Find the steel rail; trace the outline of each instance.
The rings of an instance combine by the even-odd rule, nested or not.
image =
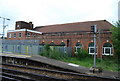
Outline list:
[[[35,79],[37,81],[49,81],[47,80],[54,81],[69,81],[65,79],[62,79],[54,77],[44,75],[40,74],[33,73],[20,71],[18,70],[14,70],[6,68],[1,68],[0,69],[2,69],[2,71],[6,73],[13,74],[14,76],[14,74],[18,75],[22,75],[23,76],[28,77],[34,80]]]
[[[116,79],[116,78],[114,79],[115,78],[99,77],[94,75],[86,75],[86,74],[73,73],[73,72],[57,71],[57,70],[44,69],[43,68],[41,69],[41,68],[34,68],[35,67],[21,66],[21,65],[2,64],[4,65],[12,66],[12,67],[26,68],[26,69],[32,69],[33,70],[47,71],[47,72],[51,72],[51,73],[60,73],[60,74],[65,74],[65,75],[75,75],[75,76],[78,76],[82,78],[81,80],[85,80],[84,78],[88,78],[92,80],[92,79],[95,80],[96,79],[97,80],[97,79],[101,79],[102,80],[104,79],[104,80],[110,80],[110,81],[119,81],[120,79]],[[75,80],[75,79],[69,79],[69,80]],[[77,79],[76,80],[77,80]],[[80,79],[79,80],[80,80]]]

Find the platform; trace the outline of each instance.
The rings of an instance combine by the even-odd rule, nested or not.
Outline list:
[[[23,58],[35,61],[47,64],[51,65],[65,69],[66,69],[80,73],[84,73],[95,76],[109,78],[114,78],[119,77],[118,73],[119,74],[118,72],[106,71],[102,70],[104,71],[101,73],[90,73],[89,69],[90,71],[90,68],[88,68],[78,65],[70,63],[68,63],[56,60],[41,56],[37,55],[38,56],[33,56],[18,54],[4,53],[0,53],[0,56],[10,57],[19,58]]]

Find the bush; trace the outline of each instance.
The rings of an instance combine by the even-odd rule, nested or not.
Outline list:
[[[51,58],[59,60],[63,59],[68,58],[68,55],[64,53],[59,52],[57,48],[53,47],[48,46],[50,45],[45,45],[44,48],[43,52],[39,55],[44,56]]]
[[[54,49],[50,51],[50,58],[57,59],[58,60],[62,59],[64,54],[60,53],[55,47]]]
[[[88,57],[92,56],[88,54],[87,50],[83,49],[81,49],[81,51],[80,49],[76,55],[78,58],[83,59],[87,57]]]
[[[42,56],[44,56],[49,57],[50,55],[50,46],[46,44],[44,47],[44,49],[42,53],[39,54]]]

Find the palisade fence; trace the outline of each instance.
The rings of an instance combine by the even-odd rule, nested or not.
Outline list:
[[[2,52],[2,40],[0,40],[0,52]],[[2,57],[0,55],[0,67],[2,67]],[[2,77],[0,77],[0,81],[2,81]],[[0,69],[1,74],[2,73],[2,69]]]
[[[0,52],[2,52],[2,40],[0,38]]]
[[[0,40],[1,43],[0,46],[1,51],[0,52],[11,53],[21,54],[34,55],[38,55],[42,53],[44,49],[44,45],[40,45],[39,42],[40,44],[40,40]],[[62,55],[64,52],[64,54],[68,54],[68,56],[71,56],[72,54],[72,48],[71,47],[61,46],[57,45],[59,46],[50,46],[51,49],[55,49],[54,48],[58,50],[60,52],[61,52]]]

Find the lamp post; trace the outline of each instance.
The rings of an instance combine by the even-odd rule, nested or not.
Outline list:
[[[94,25],[92,26],[91,27],[91,32],[93,32],[94,36],[94,58],[93,67],[91,68],[90,69],[91,72],[96,73],[97,72],[98,73],[102,72],[102,68],[100,67],[96,67],[96,51],[97,53],[96,46],[96,41],[97,35],[95,34],[99,33],[97,31],[97,27],[98,26]]]
[[[92,25],[94,26],[91,26],[91,29],[94,34],[94,64],[93,66],[95,69],[96,65],[96,50],[97,52],[96,47],[96,37],[97,29],[96,25]]]
[[[5,20],[11,20],[9,19],[4,17],[0,17],[1,18],[3,19],[3,28],[2,39],[4,39],[4,33],[6,26],[7,26],[9,25],[5,25]]]

